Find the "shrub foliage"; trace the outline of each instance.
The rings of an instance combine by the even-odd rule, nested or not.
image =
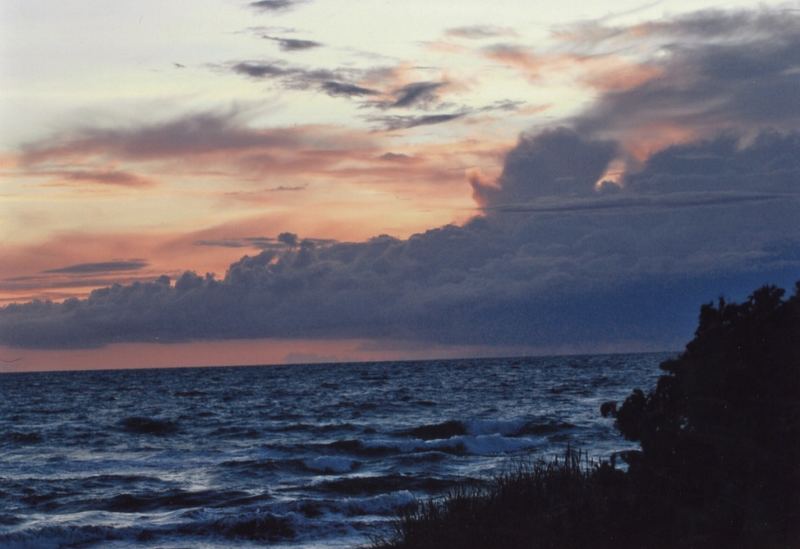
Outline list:
[[[782,538],[800,521],[800,282],[795,295],[784,301],[784,290],[769,285],[758,289],[743,304],[720,302],[702,306],[695,337],[680,356],[660,365],[665,372],[649,394],[635,389],[617,412],[616,426],[627,439],[641,442],[641,451],[629,456],[630,472],[642,486],[652,486],[688,516],[678,523],[685,529],[691,521],[693,530],[737,540]]]

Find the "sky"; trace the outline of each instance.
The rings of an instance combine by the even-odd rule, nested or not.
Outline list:
[[[764,282],[792,288],[800,273],[800,2],[416,2],[313,0],[3,1],[0,13],[0,371],[405,359],[681,349],[693,332],[699,304],[724,296],[739,300]]]

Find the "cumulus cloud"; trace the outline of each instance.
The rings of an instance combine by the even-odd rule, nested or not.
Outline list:
[[[606,91],[582,114],[561,127],[524,135],[506,157],[501,175],[494,180],[476,168],[467,173],[481,214],[461,226],[443,226],[403,239],[382,235],[363,242],[318,242],[287,233],[259,240],[222,239],[197,245],[249,246],[261,251],[231,264],[222,280],[187,272],[177,278],[113,286],[94,291],[87,299],[10,305],[0,311],[0,343],[25,347],[82,347],[121,341],[165,341],[260,337],[302,338],[385,337],[435,343],[566,346],[579,343],[584,347],[646,340],[651,346],[676,347],[692,332],[697,304],[724,293],[738,297],[762,282],[792,283],[800,272],[800,135],[788,129],[797,126],[797,70],[800,58],[792,22],[739,13],[737,21],[754,24],[755,31],[727,31],[734,26],[720,23],[706,40],[695,26],[710,28],[705,15],[661,25],[656,32],[677,37],[678,29],[697,38],[670,49],[658,62],[661,76],[622,90]],[[441,123],[466,116],[466,112],[386,117],[381,120],[389,129]],[[137,141],[110,134],[109,147],[141,153]],[[661,140],[655,149],[638,157],[636,147],[650,132]],[[614,183],[602,184],[621,161],[622,167]],[[603,40],[617,40],[629,31],[618,29]],[[246,142],[266,136],[233,133]],[[395,153],[384,160],[406,161]]]
[[[480,180],[472,180],[474,196],[480,205],[489,206],[507,205],[544,196],[592,195],[595,191],[595,185],[615,155],[616,143],[604,140],[586,140],[574,131],[566,128],[558,128],[533,136],[523,136],[518,144],[506,157],[499,185],[488,184]]]
[[[641,180],[612,197],[593,195],[593,182],[615,151],[611,142],[580,137],[572,130],[560,129],[522,138],[507,159],[497,195],[487,195],[485,213],[462,226],[442,226],[404,240],[383,236],[359,243],[319,243],[288,233],[260,241],[264,251],[231,264],[223,280],[186,273],[172,283],[167,279],[97,290],[87,300],[70,300],[62,304],[35,303],[7,306],[0,314],[0,340],[3,344],[38,347],[68,347],[100,345],[115,341],[137,341],[256,337],[392,337],[446,343],[497,344],[557,344],[648,340],[668,345],[687,334],[698,301],[716,296],[720,290],[739,291],[766,276],[786,276],[786,271],[800,269],[800,226],[795,222],[799,203],[774,170],[727,188],[726,175],[702,162],[686,162],[686,158],[704,158],[712,144],[681,145],[656,156],[637,175]],[[758,156],[763,165],[780,165],[788,156],[800,157],[798,136],[769,134],[748,147],[715,148],[732,166]],[[671,191],[669,173],[674,178],[717,178],[702,191]],[[521,202],[553,206],[535,211],[505,209]],[[780,201],[754,195],[757,191],[780,188],[784,194]],[[749,200],[732,200],[732,191],[752,193]],[[233,245],[230,241],[202,245]]]
[[[800,193],[800,156],[796,155],[800,148],[800,136],[795,133],[784,134],[774,131],[766,131],[759,134],[743,147],[741,138],[731,134],[724,134],[711,139],[690,144],[672,146],[651,156],[643,170],[630,173],[623,181],[631,190],[647,193],[706,192],[757,191],[779,193]]]

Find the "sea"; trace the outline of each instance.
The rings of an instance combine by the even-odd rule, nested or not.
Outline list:
[[[186,548],[249,547],[317,548],[368,547],[372,541],[390,535],[399,512],[465,484],[478,486],[493,476],[564,452],[569,445],[599,459],[633,448],[598,411],[603,401],[624,399],[634,387],[652,388],[668,353],[395,362],[0,374],[0,546],[4,548],[121,547]]]

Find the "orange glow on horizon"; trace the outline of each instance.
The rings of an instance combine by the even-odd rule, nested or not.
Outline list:
[[[451,346],[384,340],[345,339],[338,340],[279,339],[200,341],[196,342],[163,344],[157,343],[120,343],[92,349],[66,349],[51,350],[23,349],[0,346],[0,372],[17,372],[180,367],[265,365],[405,360],[442,359],[451,358],[505,356],[529,354],[532,350],[524,348],[498,348],[464,345]]]

